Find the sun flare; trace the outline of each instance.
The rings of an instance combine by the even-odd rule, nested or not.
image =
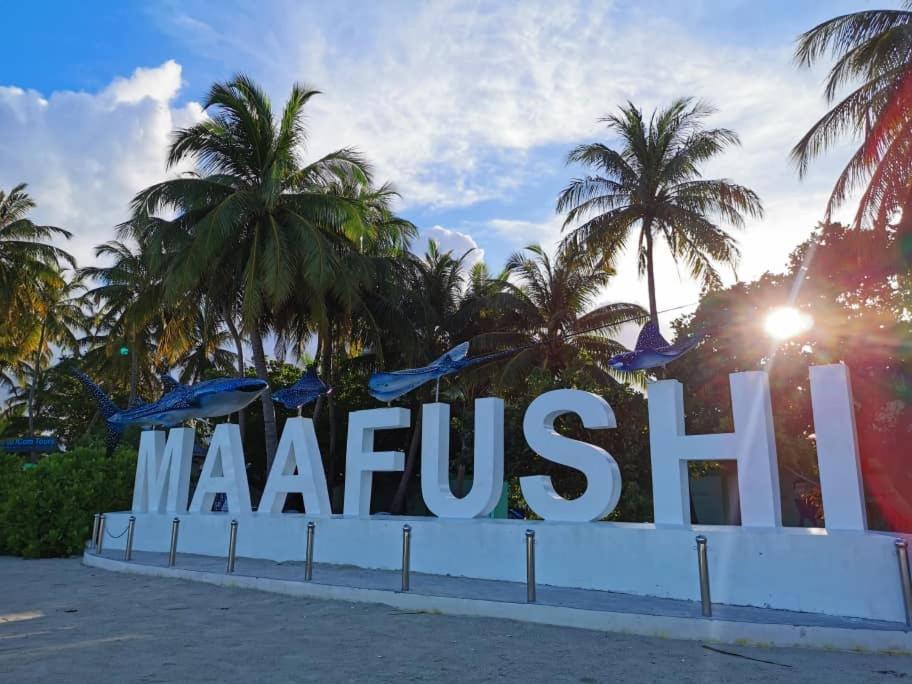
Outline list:
[[[764,329],[769,336],[777,340],[789,339],[809,330],[813,324],[813,320],[810,315],[793,307],[780,307],[771,310],[767,315],[764,324]]]

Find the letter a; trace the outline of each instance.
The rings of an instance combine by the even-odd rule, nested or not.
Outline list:
[[[331,516],[331,510],[327,486],[317,439],[311,419],[297,417],[288,419],[285,425],[268,480],[257,511],[269,513],[282,513],[287,495],[291,493],[300,493],[303,497],[306,513],[315,516]]]
[[[214,433],[190,507],[192,513],[210,513],[217,493],[226,493],[228,511],[235,515],[248,513],[252,510],[239,426],[235,424],[219,424]]]

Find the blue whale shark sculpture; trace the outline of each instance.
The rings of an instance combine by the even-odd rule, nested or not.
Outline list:
[[[387,372],[379,372],[372,374],[368,382],[369,393],[375,398],[381,401],[392,401],[430,381],[437,380],[447,375],[454,374],[468,367],[516,353],[517,349],[510,349],[470,358],[468,356],[469,342],[464,342],[448,351],[426,367]]]
[[[670,345],[661,334],[657,325],[649,320],[640,331],[634,350],[616,355],[607,362],[612,369],[630,372],[663,367],[692,349],[705,337],[701,334],[693,336]]]
[[[159,400],[121,409],[84,373],[74,369],[72,373],[86,388],[97,404],[107,427],[106,445],[110,454],[118,442],[123,431],[129,425],[137,425],[147,428],[176,426],[189,419],[209,418],[227,415],[243,408],[260,396],[267,388],[267,382],[254,378],[219,378],[202,382],[189,386],[180,384],[168,375],[163,378],[166,391]]]
[[[319,378],[313,366],[296,383],[273,393],[273,399],[289,409],[302,407],[312,402],[322,395],[331,393],[331,389]]]

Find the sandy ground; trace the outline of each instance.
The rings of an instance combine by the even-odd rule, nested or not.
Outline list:
[[[27,561],[0,556],[0,682],[299,682],[303,681],[410,682],[417,681],[642,682],[860,682],[912,680],[912,657],[720,646],[492,620],[404,612],[381,606],[301,599],[174,580],[111,573],[82,567],[78,559]]]

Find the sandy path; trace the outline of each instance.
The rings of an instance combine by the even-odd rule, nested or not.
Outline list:
[[[456,681],[615,682],[623,681],[844,682],[912,680],[912,658],[787,649],[717,647],[746,658],[710,651],[700,643],[618,635],[497,620],[405,613],[383,606],[299,599],[175,580],[141,577],[83,568],[77,559],[27,561],[0,556],[0,682],[243,682],[358,681],[371,682]]]

